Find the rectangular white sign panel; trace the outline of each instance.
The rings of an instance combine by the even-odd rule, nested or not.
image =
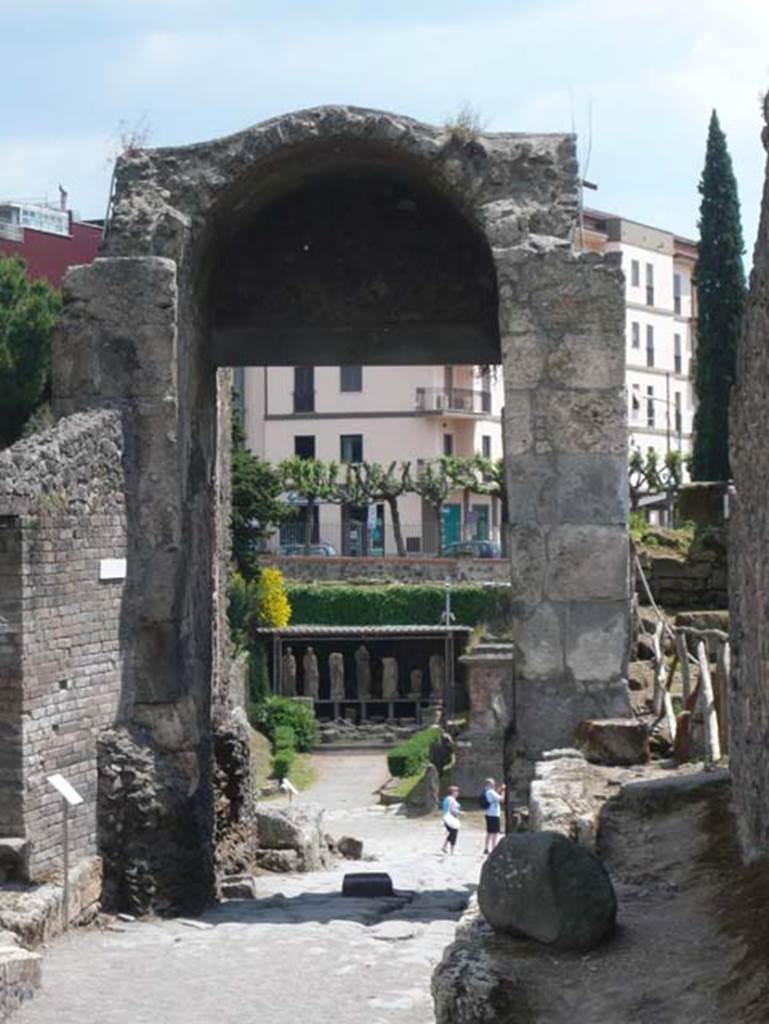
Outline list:
[[[100,581],[125,579],[126,575],[126,558],[105,558],[100,560],[99,569],[99,577]]]
[[[83,799],[70,783],[61,774],[55,774],[46,778],[48,782],[64,799],[69,806],[76,806],[83,803]]]

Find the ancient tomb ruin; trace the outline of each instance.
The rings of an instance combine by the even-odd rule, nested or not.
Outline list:
[[[229,648],[225,617],[229,411],[226,367],[260,364],[503,363],[506,394],[504,438],[509,489],[516,654],[507,753],[509,764],[569,742],[579,719],[627,712],[625,677],[629,624],[622,272],[610,259],[571,250],[579,200],[575,140],[571,135],[466,134],[385,113],[348,107],[324,107],[279,117],[227,138],[187,147],[127,152],[118,160],[102,258],[68,273],[64,319],[54,347],[54,404],[59,423],[29,454],[28,442],[1,455],[0,510],[5,571],[0,592],[2,728],[14,742],[0,762],[0,831],[32,838],[34,870],[47,865],[33,791],[52,770],[78,773],[87,798],[95,798],[97,744],[100,764],[99,818],[89,821],[81,848],[100,846],[114,895],[140,908],[166,908],[203,901],[214,889],[212,776],[235,818],[248,785],[242,745],[229,726]],[[59,524],[78,515],[83,592],[99,588],[99,560],[126,552],[127,571],[98,627],[111,659],[88,674],[73,653],[83,632],[97,628],[87,616],[72,615],[42,675],[35,675],[30,647],[47,644],[46,619],[32,616],[48,562],[60,559]],[[106,678],[110,694],[66,745],[50,745],[50,731],[72,714],[69,695],[94,708]],[[59,609],[79,596],[62,586],[45,599]],[[100,545],[94,538],[105,509],[116,532]],[[67,476],[66,462],[85,455],[90,471]],[[103,471],[109,476],[109,495],[91,495]],[[63,442],[78,430],[77,456]],[[50,542],[41,550],[34,543],[50,527]]]

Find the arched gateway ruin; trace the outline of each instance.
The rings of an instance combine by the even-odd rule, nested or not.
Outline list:
[[[509,489],[516,654],[509,758],[525,758],[569,742],[581,717],[625,713],[629,616],[623,296],[619,266],[594,254],[576,256],[571,245],[579,208],[575,139],[568,135],[493,134],[470,137],[391,114],[349,107],[323,107],[279,117],[231,137],[186,147],[130,152],[119,158],[102,257],[68,274],[66,310],[54,351],[54,411],[63,418],[34,451],[56,450],[73,468],[59,467],[60,512],[84,517],[81,533],[106,505],[90,498],[105,476],[93,459],[115,460],[125,505],[127,573],[101,625],[116,632],[109,698],[77,742],[84,747],[81,785],[95,787],[94,750],[99,740],[99,817],[80,844],[86,853],[99,839],[110,882],[137,907],[169,907],[201,900],[214,890],[212,774],[218,775],[217,799],[238,803],[238,736],[228,730],[228,640],[225,617],[229,413],[226,367],[258,364],[503,363],[506,394],[504,438]],[[16,473],[16,491],[0,485],[0,515],[23,524],[51,511],[39,496],[50,485],[22,486],[30,452],[23,444],[5,455]],[[17,799],[18,827],[0,815],[0,831],[24,826],[35,841],[34,815],[28,814],[31,738],[19,743],[18,761],[28,787]],[[12,672],[22,708],[24,677]],[[49,755],[45,771],[60,769]]]

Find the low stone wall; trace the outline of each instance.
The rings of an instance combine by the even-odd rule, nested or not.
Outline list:
[[[363,557],[276,556],[263,556],[261,564],[279,568],[289,580],[302,582],[327,581],[363,582],[367,581],[412,583],[431,582],[444,582],[447,577],[453,582],[482,582],[509,583],[511,575],[510,563],[507,559]]]
[[[656,602],[666,609],[723,609],[728,607],[728,575],[726,542],[715,540],[710,544],[685,558],[672,552],[663,554],[641,550],[638,556]],[[635,585],[642,604],[648,600],[640,577]]]

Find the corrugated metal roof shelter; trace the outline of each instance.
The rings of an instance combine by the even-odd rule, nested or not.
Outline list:
[[[455,664],[456,648],[463,649],[473,629],[464,625],[324,625],[302,624],[279,628],[255,627],[252,632],[255,637],[270,638],[272,643],[272,681],[274,693],[284,693],[283,667],[284,643],[295,641],[322,644],[334,641],[353,642],[357,640],[361,642],[422,640],[442,642],[445,669],[442,714],[444,718],[453,716],[455,700]],[[364,721],[373,706],[375,711],[386,705],[388,718],[395,717],[398,705],[408,705],[417,720],[421,721],[423,708],[436,706],[435,698],[417,698],[411,694],[395,700],[350,698],[343,701],[314,699],[318,712],[331,711],[336,718],[349,707],[353,705]]]

